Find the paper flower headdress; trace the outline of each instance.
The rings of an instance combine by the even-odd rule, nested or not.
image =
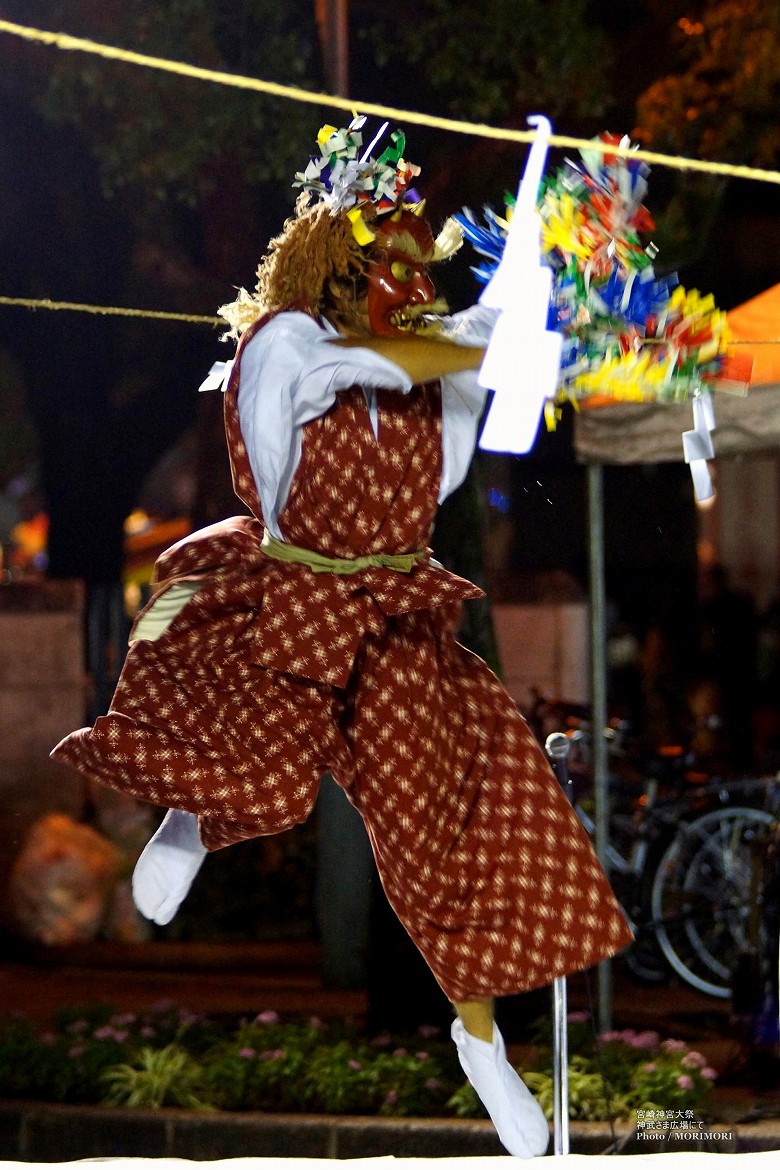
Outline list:
[[[404,159],[405,135],[400,129],[390,135],[392,144],[376,159],[370,153],[387,130],[387,122],[382,126],[367,149],[363,150],[363,129],[366,117],[355,117],[345,129],[327,125],[321,127],[317,139],[320,155],[312,158],[304,171],[296,173],[294,186],[313,193],[329,206],[333,215],[345,213],[351,221],[356,239],[361,244],[369,244],[375,236],[362,216],[364,209],[371,205],[374,215],[396,210],[402,203],[420,204],[420,197],[409,185],[420,172],[420,168]]]
[[[411,184],[420,173],[420,167],[405,159],[406,135],[399,128],[389,134],[391,143],[376,159],[371,153],[386,133],[388,122],[381,126],[367,148],[363,148],[363,131],[366,117],[355,117],[345,129],[325,124],[319,131],[317,141],[320,153],[312,158],[304,171],[296,173],[293,185],[311,193],[329,206],[332,215],[345,214],[351,222],[354,237],[362,247],[371,244],[376,237],[370,223],[378,216],[397,211],[401,206],[422,214],[424,202]],[[436,240],[433,260],[445,259],[461,245],[463,236],[449,224]]]

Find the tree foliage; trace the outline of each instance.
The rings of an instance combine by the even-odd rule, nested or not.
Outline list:
[[[641,145],[674,154],[771,168],[780,162],[780,132],[775,113],[780,94],[780,10],[774,0],[657,0],[646,5],[646,19],[637,32],[646,51],[642,84],[636,96],[636,126],[632,135]],[[689,270],[694,267],[707,279],[707,257],[712,254],[713,241],[723,236],[725,215],[734,221],[734,209],[727,210],[731,184],[725,178],[658,169],[651,180],[661,266]]]
[[[292,200],[291,177],[306,160],[319,124],[343,117],[328,110],[4,38],[0,42],[0,97],[8,110],[0,176],[5,221],[0,232],[4,292],[207,312],[238,283],[250,282],[258,254]],[[780,156],[780,136],[775,115],[780,87],[780,13],[774,0],[648,0],[645,5],[621,6],[602,0],[482,0],[474,5],[443,0],[397,0],[393,6],[350,0],[350,70],[354,98],[522,128],[529,113],[545,112],[560,130],[583,135],[629,128],[634,97],[641,88],[637,135],[646,146],[773,166]],[[17,316],[0,338],[25,365],[52,507],[52,541],[69,528],[72,556],[61,570],[77,573],[87,547],[106,547],[112,531],[119,557],[122,516],[151,463],[193,418],[191,384],[207,358],[212,339],[192,330]],[[324,87],[312,0],[2,0],[3,16],[158,56],[319,90]],[[515,183],[525,152],[515,146],[410,128],[409,157],[425,165],[421,185],[435,216],[460,204],[500,199],[502,188]],[[721,188],[659,171],[653,177],[653,211],[667,183],[667,240],[661,239],[663,262],[678,268],[705,239],[702,222],[716,211]],[[101,201],[84,143],[98,161],[104,190],[119,197]],[[28,134],[22,106],[37,111]],[[475,294],[470,276],[464,271],[464,298]],[[624,51],[627,29],[634,38],[632,54]],[[101,523],[102,543],[88,539]]]
[[[104,183],[109,193],[132,186],[158,199],[173,197],[194,204],[229,172],[250,186],[287,177],[300,162],[318,115],[306,106],[250,92],[85,55],[47,50],[47,68],[27,77],[37,91],[39,106],[49,120],[76,125],[91,143],[101,163]],[[224,0],[13,0],[4,7],[29,24],[38,19],[47,27],[146,54],[313,89],[320,87],[316,34],[307,0],[255,0],[229,4]]]
[[[527,114],[541,111],[567,120],[570,129],[599,130],[607,103],[605,37],[588,21],[588,0],[572,0],[564,6],[540,0],[486,0],[478,5],[452,5],[446,0],[401,0],[390,8],[353,0],[350,5],[351,72],[354,96],[481,121],[524,126]],[[21,52],[27,63],[26,78],[48,119],[77,125],[98,155],[107,191],[130,190],[137,198],[178,199],[195,205],[229,174],[246,187],[288,179],[305,158],[319,123],[331,117],[327,110],[82,55],[35,48]],[[118,0],[6,0],[5,10],[16,19],[150,54],[316,90],[324,89],[312,0]],[[437,156],[459,148],[450,137]],[[40,70],[40,54],[46,52],[46,69]]]
[[[388,9],[357,0],[358,41],[372,47],[372,59],[383,72],[383,87],[393,86],[393,75],[407,90],[407,101],[415,107],[465,119],[523,125],[527,114],[542,112],[580,122],[585,117],[603,117],[608,100],[606,67],[609,57],[603,35],[589,20],[587,0],[570,0],[566,5],[539,0],[483,0],[479,3],[454,5],[448,0],[401,0]],[[364,76],[362,89],[371,84],[372,74]]]
[[[668,39],[675,68],[652,83],[638,99],[636,136],[646,145],[698,157],[771,167],[780,161],[780,128],[776,112],[780,99],[780,9],[775,0],[715,0],[709,3],[690,4],[676,19]]]

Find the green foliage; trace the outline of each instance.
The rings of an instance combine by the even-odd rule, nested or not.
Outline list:
[[[264,1013],[252,1021],[241,1025],[236,1033],[209,1053],[206,1071],[206,1079],[212,1099],[219,1108],[231,1110],[299,1111],[307,1107],[308,1094],[304,1081],[304,1073],[313,1054],[322,1043],[322,1026],[316,1021],[282,1024],[274,1013]]]
[[[485,1119],[488,1115],[482,1103],[470,1083],[466,1081],[453,1093],[447,1102],[447,1109],[457,1117],[469,1119]]]
[[[611,1085],[606,1090],[601,1074],[585,1056],[573,1056],[569,1062],[568,1075],[569,1115],[571,1119],[590,1121],[602,1120],[610,1113],[615,1117],[621,1118],[631,1116],[632,1104],[627,1095],[616,1091]],[[554,1085],[552,1073],[532,1071],[524,1074],[524,1080],[537,1099],[547,1118],[552,1120],[554,1108]]]
[[[370,1041],[343,1025],[324,1025],[316,1019],[282,1022],[273,1011],[239,1023],[204,1019],[167,1004],[140,1015],[113,1012],[109,1005],[99,1004],[60,1012],[51,1030],[41,1032],[26,1019],[0,1020],[0,1096],[76,1102],[98,1102],[135,1108],[180,1107],[190,1109],[372,1115],[485,1117],[484,1109],[471,1086],[464,1082],[453,1046],[422,1029],[417,1035],[400,1039],[383,1036]],[[703,1057],[678,1040],[662,1040],[656,1033],[627,1031],[604,1034],[597,1049],[588,1023],[575,1017],[569,1023],[569,1091],[572,1119],[628,1118],[637,1110],[699,1110],[705,1105],[714,1075]],[[553,1097],[550,1051],[546,1046],[549,1029],[547,1020],[539,1029],[538,1058],[521,1073],[548,1116],[552,1117]]]
[[[77,125],[99,158],[107,192],[124,191],[137,201],[177,199],[195,206],[227,184],[255,190],[268,180],[289,184],[294,171],[304,165],[320,123],[342,116],[321,108],[86,55],[36,48],[34,55],[3,54],[0,85],[33,93],[49,120]],[[588,18],[588,0],[570,0],[565,6],[540,0],[490,0],[478,5],[452,5],[445,0],[401,0],[390,9],[355,0],[350,7],[350,91],[357,97],[481,121],[524,126],[527,114],[541,110],[574,126],[598,130],[608,103],[608,54],[603,37]],[[175,0],[8,0],[8,17],[139,52],[316,91],[326,89],[311,0]],[[425,150],[429,178],[434,168],[430,151]],[[449,159],[458,145],[447,136]],[[490,166],[493,146],[479,166]]]
[[[609,1087],[615,1116],[627,1117],[635,1110],[683,1108],[698,1111],[706,1104],[715,1076],[706,1059],[683,1041],[672,1038],[663,1039],[657,1032],[626,1030],[602,1033],[598,1040],[598,1050],[592,1037],[582,1043],[580,1053],[572,1058],[575,1074],[602,1071]]]
[[[596,1039],[587,1020],[574,1017],[568,1023],[569,1062],[568,1067],[569,1115],[572,1120],[597,1121],[609,1119],[632,1119],[638,1110],[685,1110],[698,1113],[706,1104],[715,1075],[704,1057],[681,1040],[661,1038],[656,1032],[627,1030],[605,1033]],[[525,1082],[537,1098],[548,1119],[552,1119],[554,1105],[552,1059],[547,1043],[549,1024],[544,1020],[537,1029],[541,1041],[534,1067],[519,1070]],[[462,1117],[484,1117],[484,1109],[470,1085],[464,1085],[450,1099],[447,1107]]]
[[[0,1096],[14,1098],[50,1096],[57,1066],[58,1055],[53,1044],[39,1034],[33,1023],[25,1019],[15,1018],[2,1021],[0,1025]]]
[[[225,181],[257,184],[269,179],[288,179],[305,155],[321,114],[307,106],[259,94],[81,54],[48,50],[47,68],[34,77],[40,106],[50,120],[76,124],[90,140],[100,160],[107,191],[133,187],[162,200],[173,197],[192,204]],[[32,24],[37,16],[44,26],[148,55],[182,61],[218,71],[238,73],[314,90],[320,88],[311,4],[296,0],[280,5],[268,0],[230,3],[199,0],[105,0],[99,6],[87,0],[38,3],[26,1],[7,5],[11,15]]]
[[[266,1016],[240,1028],[236,1036],[209,1055],[205,1074],[213,1102],[221,1109],[340,1114],[380,1114],[398,1116],[433,1115],[441,1111],[454,1082],[460,1077],[449,1045],[426,1044],[425,1050],[407,1041],[408,1046],[372,1043],[339,1029],[326,1029],[317,1021],[280,1025]]]
[[[401,0],[390,9],[378,9],[365,3],[356,5],[363,40],[372,46],[378,65],[388,73],[397,72],[404,81],[413,78],[407,101],[414,106],[474,121],[497,121],[503,124],[524,123],[526,115],[542,111],[552,116],[575,118],[604,115],[608,58],[603,38],[589,19],[585,0],[571,0],[565,5],[539,0],[485,0],[478,4],[453,5],[447,0]]]
[[[0,1022],[0,1097],[31,1097],[61,1102],[86,1103],[104,1100],[106,1093],[106,1074],[119,1065],[132,1063],[144,1049],[158,1050],[182,1043],[186,1035],[188,1053],[195,1058],[212,1047],[223,1038],[220,1026],[172,1005],[164,1004],[146,1013],[116,1013],[110,1004],[97,1003],[67,1008],[57,1013],[50,1029],[39,1031],[29,1021],[16,1019]]]
[[[204,1110],[210,1107],[202,1100],[203,1071],[200,1065],[177,1044],[170,1044],[160,1049],[143,1048],[131,1063],[116,1064],[104,1074],[103,1081],[107,1087],[105,1102],[110,1105],[143,1108],[179,1107],[194,1110]]]
[[[63,1026],[40,1033],[26,1020],[11,1020],[0,1025],[0,1096],[42,1098],[60,1102],[87,1102],[101,1099],[103,1075],[128,1053],[127,1034],[103,1021],[102,1010],[95,1021],[84,1018],[65,1022]]]

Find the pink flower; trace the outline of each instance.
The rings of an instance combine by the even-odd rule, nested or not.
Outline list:
[[[623,1035],[617,1031],[608,1031],[599,1034],[598,1039],[602,1044],[617,1042],[623,1040]]]
[[[86,1050],[86,1046],[83,1044],[75,1044],[69,1051],[68,1055],[70,1059],[74,1059],[82,1055]]]
[[[402,1047],[399,1047],[393,1051],[392,1055],[399,1058],[404,1057],[408,1055],[408,1050]]]
[[[363,1066],[359,1061],[353,1059],[348,1062],[349,1068],[355,1071],[361,1070]]]
[[[396,1103],[398,1099],[398,1095],[396,1091],[391,1089],[385,1096],[385,1104],[392,1105]]]
[[[274,1050],[265,1050],[260,1055],[260,1059],[267,1060],[277,1060],[283,1058],[284,1054],[283,1050],[279,1049]]]
[[[278,1024],[280,1018],[277,1012],[273,1010],[267,1010],[257,1015],[254,1022],[262,1024]]]
[[[388,1047],[391,1041],[391,1038],[389,1034],[383,1033],[374,1038],[371,1042],[373,1047],[381,1048]]]
[[[421,1025],[418,1029],[418,1034],[424,1039],[431,1039],[440,1035],[440,1029],[433,1025]]]
[[[154,1028],[148,1025],[141,1028],[140,1033],[141,1037],[146,1039],[150,1039],[154,1038],[156,1034]]]
[[[686,1068],[701,1068],[705,1066],[707,1062],[705,1057],[701,1054],[692,1050],[684,1056],[681,1061],[682,1066]]]
[[[429,1053],[422,1051],[415,1054],[417,1060],[421,1062],[425,1061],[429,1059]]]
[[[647,1073],[651,1073],[656,1071],[657,1066],[654,1062],[650,1062],[643,1065],[643,1071]]]
[[[708,1066],[701,1069],[700,1075],[706,1080],[713,1081],[717,1079],[718,1075],[715,1069]]]
[[[689,1075],[682,1075],[677,1078],[676,1083],[682,1090],[689,1091],[694,1088],[694,1081]]]
[[[67,1032],[74,1035],[82,1032],[88,1029],[89,1025],[87,1021],[83,1019],[79,1019],[70,1024],[66,1029]]]
[[[661,1044],[662,1048],[668,1051],[684,1051],[688,1048],[684,1041],[673,1039],[666,1039]]]
[[[588,1013],[584,1011],[574,1011],[567,1014],[567,1022],[572,1023],[576,1023],[587,1022],[590,1018]]]
[[[426,1079],[425,1086],[428,1090],[433,1092],[436,1091],[442,1087],[442,1082],[436,1078],[433,1077]]]
[[[657,1032],[647,1030],[634,1035],[628,1042],[630,1046],[636,1049],[653,1049],[657,1047],[660,1038]]]
[[[94,1031],[93,1035],[95,1039],[101,1040],[106,1039],[125,1039],[127,1034],[125,1033],[118,1033],[114,1028],[109,1025],[104,1025]]]
[[[252,1059],[256,1054],[255,1050],[250,1047],[243,1047],[238,1054],[240,1058],[247,1059]]]

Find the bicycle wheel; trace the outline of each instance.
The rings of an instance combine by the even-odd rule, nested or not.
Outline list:
[[[724,807],[707,813],[684,825],[663,854],[652,883],[651,908],[659,944],[671,967],[691,986],[711,996],[726,998],[731,994],[731,978],[737,956],[750,946],[751,887],[754,868],[761,860],[756,854],[762,839],[762,831],[775,820],[769,812],[749,807]]]

